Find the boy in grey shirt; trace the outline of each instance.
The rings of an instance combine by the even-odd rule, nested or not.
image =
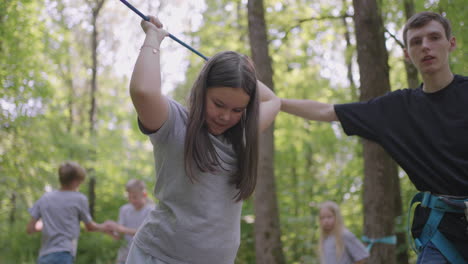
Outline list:
[[[32,217],[27,226],[27,232],[30,234],[37,232],[42,231],[41,247],[39,253],[38,264],[72,264],[76,255],[77,244],[80,231],[80,221],[84,221],[87,231],[94,231],[109,232],[110,230],[107,224],[98,224],[93,222],[89,212],[88,201],[85,195],[77,191],[79,187],[86,177],[86,171],[77,163],[68,161],[60,165],[58,172],[61,187],[60,190],[45,193],[34,205],[29,211]]]
[[[126,241],[119,249],[116,264],[124,264],[127,258],[131,243],[136,232],[147,216],[154,207],[154,203],[148,198],[145,184],[142,180],[132,179],[126,183],[126,188],[128,203],[120,207],[118,223],[112,222],[113,221],[106,222],[112,227],[113,231],[123,234]],[[120,234],[119,236],[113,236],[116,238],[120,238]]]

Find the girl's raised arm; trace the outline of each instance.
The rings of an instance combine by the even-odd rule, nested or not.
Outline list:
[[[150,20],[149,22],[142,20],[141,25],[146,35],[145,41],[141,48],[140,52],[133,71],[130,83],[130,92],[131,98],[138,115],[140,121],[143,125],[145,129],[152,131],[159,129],[167,119],[168,115],[168,105],[166,97],[162,95],[161,88],[160,55],[159,48],[162,41],[168,34],[162,27],[162,23],[155,17],[149,15]]]
[[[272,123],[279,111],[281,106],[281,101],[266,85],[259,81],[257,81],[258,90],[259,94],[260,102],[259,128],[260,132],[265,131]]]

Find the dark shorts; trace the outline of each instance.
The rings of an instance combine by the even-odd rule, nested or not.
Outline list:
[[[438,250],[432,242],[429,242],[423,249],[420,253],[418,257],[417,264],[449,264],[449,263],[439,250]]]

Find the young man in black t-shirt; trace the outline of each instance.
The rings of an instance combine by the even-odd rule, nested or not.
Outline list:
[[[456,40],[451,34],[449,21],[437,13],[429,12],[421,12],[409,19],[404,29],[405,55],[417,68],[424,82],[416,89],[406,89],[394,91],[365,102],[332,105],[309,100],[282,99],[282,111],[312,120],[323,121],[339,121],[347,135],[357,135],[376,142],[382,146],[389,154],[405,171],[417,189],[422,192],[417,198],[419,202],[424,200],[423,206],[418,206],[415,213],[412,230],[419,252],[418,263],[463,263],[468,263],[468,208],[468,131],[468,77],[453,74],[449,66],[449,54],[456,48]],[[440,232],[433,236],[430,231],[430,225]]]

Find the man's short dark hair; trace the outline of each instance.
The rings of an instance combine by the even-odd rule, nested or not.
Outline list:
[[[420,28],[433,21],[439,22],[443,27],[445,31],[445,33],[447,40],[450,39],[452,33],[451,32],[451,26],[449,20],[440,14],[434,12],[424,11],[426,12],[421,12],[414,15],[410,18],[408,20],[403,30],[403,36],[404,44],[407,48],[407,33],[409,29]]]

